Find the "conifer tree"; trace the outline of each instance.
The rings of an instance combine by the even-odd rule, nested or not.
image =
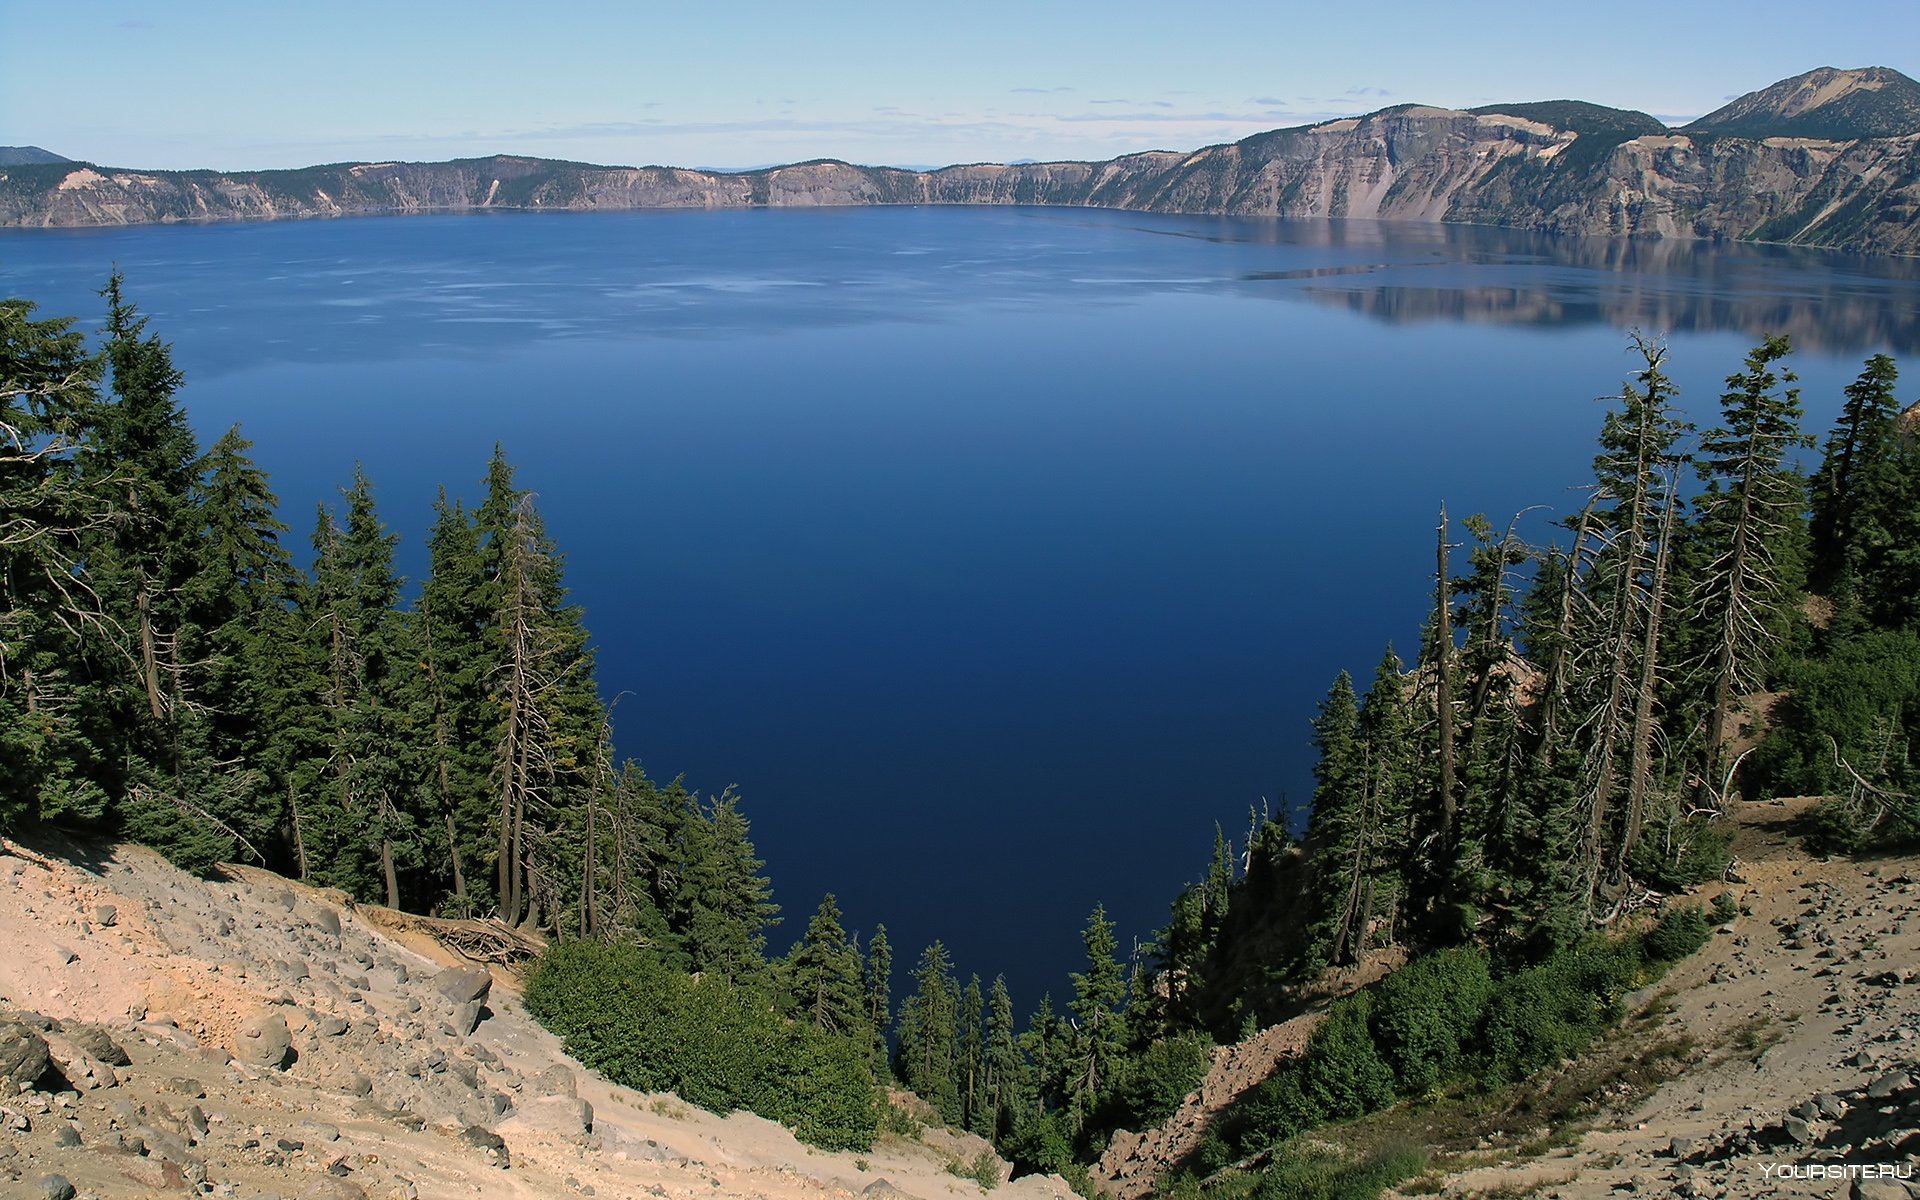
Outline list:
[[[1790,350],[1785,336],[1769,336],[1747,356],[1744,372],[1729,377],[1722,399],[1722,425],[1702,436],[1695,468],[1708,487],[1695,503],[1697,527],[1711,557],[1694,585],[1693,610],[1709,631],[1708,700],[1700,791],[1713,804],[1724,802],[1725,748],[1736,694],[1761,686],[1786,605],[1796,598],[1801,580],[1798,538],[1805,483],[1789,455],[1813,442],[1800,429],[1801,408],[1794,373],[1778,366]]]
[[[984,1039],[984,1089],[987,1136],[997,1141],[1011,1131],[1024,1107],[1023,1097],[1026,1092],[1025,1064],[1019,1049],[1011,999],[1002,976],[996,976],[988,995]]]
[[[961,991],[957,1020],[956,1071],[960,1097],[961,1123],[968,1131],[979,1134],[991,1134],[992,1113],[987,1101],[983,993],[979,977],[975,973]]]
[[[1313,722],[1313,743],[1319,754],[1314,768],[1316,787],[1306,835],[1312,856],[1309,928],[1313,946],[1311,961],[1338,964],[1353,961],[1362,942],[1366,875],[1371,863],[1364,810],[1366,802],[1366,771],[1357,700],[1349,673],[1340,672]]]
[[[895,1074],[911,1090],[932,1104],[943,1120],[954,1121],[961,1117],[956,1055],[959,989],[952,975],[952,962],[943,944],[937,940],[926,948],[914,973],[915,990],[902,1005],[896,1035]]]
[[[1582,722],[1591,739],[1586,756],[1589,767],[1581,800],[1587,812],[1585,839],[1569,865],[1583,906],[1592,913],[1609,867],[1617,880],[1632,850],[1653,785],[1652,745],[1656,734],[1653,707],[1658,677],[1661,624],[1667,598],[1667,571],[1679,507],[1677,442],[1688,427],[1675,414],[1675,390],[1664,369],[1666,347],[1636,334],[1634,344],[1645,365],[1623,389],[1619,407],[1605,417],[1594,469],[1602,501],[1597,513],[1605,530],[1605,547],[1588,574],[1587,596],[1598,600],[1589,634],[1598,659],[1588,717]]]
[[[691,971],[714,971],[735,982],[758,975],[764,964],[765,929],[777,922],[778,906],[772,902],[769,881],[758,873],[764,865],[757,857],[749,836],[749,824],[731,790],[714,799],[707,814],[696,812],[682,826],[682,860],[679,872],[678,924]]]
[[[1082,935],[1088,961],[1087,971],[1070,975],[1076,994],[1068,1009],[1075,1020],[1070,1047],[1070,1073],[1066,1080],[1066,1104],[1076,1128],[1086,1121],[1116,1086],[1127,1043],[1126,985],[1121,967],[1115,956],[1116,944],[1113,923],[1106,918],[1103,905],[1095,908]]]
[[[891,1001],[892,953],[885,925],[877,923],[867,945],[863,970],[864,1014],[873,1039],[876,1070],[883,1068],[887,1057],[886,1033],[893,1020]]]
[[[1841,415],[1826,443],[1821,466],[1811,480],[1810,586],[1820,592],[1832,592],[1851,569],[1857,569],[1864,502],[1872,477],[1896,456],[1898,406],[1894,391],[1899,369],[1889,355],[1877,354],[1868,359],[1860,375],[1845,388]]]
[[[866,1020],[860,961],[843,928],[834,895],[827,894],[807,927],[805,938],[795,948],[790,979],[795,1004],[802,1016],[823,1032],[840,1035],[864,1035]]]
[[[107,499],[86,484],[103,484],[97,473],[83,471],[79,463],[99,411],[97,388],[104,366],[66,319],[38,320],[32,303],[0,299],[0,829],[31,819],[99,820],[106,813],[107,793],[99,782],[101,748],[95,744],[82,693],[88,673],[79,662],[84,640],[103,636],[100,600],[79,572],[84,542],[92,540],[106,520]]]

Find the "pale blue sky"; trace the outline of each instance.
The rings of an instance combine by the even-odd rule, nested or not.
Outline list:
[[[741,0],[725,3],[463,3],[138,3],[0,0],[0,144],[37,144],[64,155],[128,167],[247,169],[355,159],[432,159],[509,152],[611,163],[740,166],[822,157],[908,165],[1031,158],[1091,158],[1150,148],[1183,149],[1411,100],[1448,106],[1572,97],[1688,120],[1739,94],[1816,66],[1884,65],[1920,75],[1920,6],[1907,3],[1750,0],[1740,3],[1424,4],[1151,3],[1137,0],[1078,5],[986,0],[940,5]]]

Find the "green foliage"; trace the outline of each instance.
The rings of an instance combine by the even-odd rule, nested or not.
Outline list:
[[[1706,913],[1697,906],[1674,906],[1664,911],[1655,926],[1644,935],[1643,944],[1647,957],[1657,965],[1678,962],[1696,952],[1711,939],[1712,928]]]
[[[1123,1128],[1142,1129],[1157,1125],[1175,1111],[1186,1096],[1199,1086],[1211,1066],[1212,1039],[1198,1032],[1188,1032],[1152,1042],[1128,1062],[1116,1100],[1119,1111],[1118,1124]]]
[[[1493,988],[1487,956],[1474,947],[1458,947],[1422,957],[1389,977],[1380,986],[1373,1029],[1382,1057],[1394,1066],[1401,1095],[1421,1095],[1459,1072]]]
[[[1251,1200],[1372,1200],[1385,1190],[1426,1170],[1427,1153],[1413,1147],[1395,1147],[1358,1159],[1290,1146],[1261,1169],[1259,1182],[1251,1193]]]
[[[1477,1043],[1475,1074],[1490,1086],[1522,1079],[1540,1070],[1584,1053],[1598,1033],[1620,1017],[1620,998],[1643,979],[1644,967],[1638,943],[1591,937],[1573,946],[1557,949],[1545,960],[1499,979],[1491,996]]]
[[[560,1037],[569,1053],[617,1082],[643,1090],[672,1090],[691,1103],[718,1113],[743,1108],[787,1125],[803,1140],[830,1150],[870,1147],[880,1116],[864,1038],[838,1037],[776,1015],[764,994],[716,975],[692,980],[637,948],[567,940],[544,953],[528,979],[525,994],[529,1012]]]

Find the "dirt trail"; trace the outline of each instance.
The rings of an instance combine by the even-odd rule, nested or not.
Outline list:
[[[0,1196],[62,1195],[52,1176],[99,1200],[178,1194],[335,1200],[474,1196],[512,1200],[569,1196],[818,1200],[980,1197],[984,1190],[946,1168],[986,1146],[974,1138],[887,1139],[865,1154],[826,1153],[802,1145],[778,1125],[744,1113],[716,1117],[668,1096],[632,1092],[578,1066],[524,1011],[512,983],[460,962],[426,936],[388,933],[335,893],[308,888],[263,871],[235,870],[216,882],[191,879],[142,848],[116,847],[92,857],[86,847],[48,841],[0,846],[0,1075],[41,1041],[72,1088],[54,1091],[8,1087],[0,1098]],[[994,1194],[1014,1200],[1066,1200],[1065,1183],[1049,1176],[1003,1184]]]

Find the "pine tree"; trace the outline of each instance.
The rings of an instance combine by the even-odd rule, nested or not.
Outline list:
[[[971,975],[961,993],[957,1017],[956,1066],[960,1096],[961,1123],[966,1130],[977,1134],[991,1134],[992,1113],[987,1102],[983,994],[979,976]]]
[[[1594,469],[1603,506],[1596,510],[1606,547],[1587,574],[1593,621],[1585,638],[1599,653],[1584,727],[1589,731],[1588,766],[1581,802],[1587,813],[1584,840],[1568,864],[1573,890],[1591,914],[1609,870],[1616,881],[1632,852],[1654,784],[1652,749],[1657,730],[1653,709],[1660,663],[1659,643],[1667,595],[1667,573],[1681,501],[1676,488],[1680,459],[1675,447],[1688,426],[1674,414],[1675,390],[1664,369],[1666,347],[1637,335],[1634,342],[1645,366],[1623,389],[1619,408],[1605,417]]]
[[[1087,971],[1070,975],[1076,994],[1068,1009],[1075,1021],[1069,1052],[1071,1069],[1066,1081],[1066,1105],[1076,1128],[1085,1123],[1116,1086],[1127,1043],[1126,985],[1122,970],[1115,956],[1114,924],[1105,917],[1104,906],[1096,906],[1082,935],[1088,961]]]
[[[1822,464],[1811,480],[1810,570],[1809,583],[1816,591],[1832,592],[1858,560],[1864,485],[1895,453],[1898,439],[1897,422],[1899,410],[1894,391],[1899,369],[1889,355],[1877,354],[1868,359],[1860,375],[1845,388],[1841,417],[1826,442]]]
[[[697,813],[682,828],[683,857],[679,881],[678,922],[691,971],[716,972],[733,981],[752,978],[762,971],[766,929],[777,922],[778,906],[772,902],[769,882],[758,873],[764,864],[757,858],[749,836],[749,825],[731,790],[712,800],[709,813]]]
[[[1790,351],[1786,337],[1770,336],[1747,356],[1744,372],[1729,377],[1721,402],[1723,424],[1702,436],[1695,469],[1708,488],[1695,502],[1699,535],[1711,556],[1694,587],[1692,607],[1709,632],[1708,701],[1700,792],[1715,806],[1725,801],[1726,747],[1736,694],[1760,687],[1788,604],[1796,599],[1802,575],[1797,558],[1804,481],[1789,455],[1813,442],[1800,429],[1801,408],[1794,373],[1776,366]]]
[[[830,1034],[865,1037],[866,1019],[859,955],[847,939],[834,895],[826,894],[806,930],[805,938],[795,947],[789,983],[797,1009],[815,1028]]]
[[[342,526],[323,508],[316,527],[314,583],[308,596],[310,625],[323,669],[322,705],[327,717],[325,774],[309,781],[317,793],[301,834],[316,877],[369,900],[379,890],[389,906],[400,907],[399,873],[418,853],[417,824],[406,803],[411,796],[400,706],[400,620],[396,611],[401,581],[392,568],[397,539],[378,517],[371,485],[363,470],[356,469],[353,485],[343,493],[347,512]]]
[[[493,851],[486,833],[492,825],[494,799],[489,783],[491,763],[488,751],[494,726],[487,688],[497,666],[488,635],[493,614],[481,557],[479,531],[458,501],[449,503],[443,488],[435,504],[435,520],[428,540],[429,570],[421,592],[413,651],[420,670],[414,673],[410,707],[423,711],[430,733],[425,748],[426,783],[432,798],[427,810],[437,812],[444,835],[445,876],[451,884],[451,911],[463,915],[499,900],[486,873],[470,874],[469,865],[487,861]]]
[[[1439,865],[1416,845],[1414,835],[1415,799],[1419,784],[1415,757],[1424,748],[1417,744],[1401,660],[1390,643],[1377,667],[1361,708],[1359,720],[1364,768],[1359,812],[1363,851],[1355,855],[1355,883],[1358,906],[1356,933],[1364,936],[1351,948],[1354,959],[1376,937],[1393,942],[1401,913],[1416,881],[1435,877]]]
[[[960,1120],[960,1099],[956,1057],[959,988],[952,974],[952,962],[943,944],[937,940],[926,948],[914,973],[915,990],[902,1005],[896,1035],[895,1074],[911,1090],[930,1103],[944,1121]]]
[[[1019,1049],[1011,1000],[1003,977],[996,976],[988,995],[984,1039],[984,1091],[987,1135],[996,1142],[1012,1130],[1021,1112],[1026,1108],[1025,1096],[1029,1089],[1025,1063]]]
[[[1309,901],[1310,961],[1338,964],[1353,961],[1363,944],[1366,877],[1371,859],[1365,815],[1367,774],[1361,737],[1358,704],[1350,675],[1342,670],[1320,707],[1313,724],[1313,743],[1319,755],[1314,769],[1316,786],[1306,837],[1312,858]]]
[[[1812,586],[1833,595],[1843,623],[1857,615],[1883,628],[1920,628],[1920,507],[1912,499],[1920,489],[1920,444],[1901,428],[1902,417],[1893,393],[1898,369],[1887,355],[1875,355],[1847,390],[1842,415],[1827,443],[1823,464],[1812,480]]]
[[[863,972],[864,1012],[872,1037],[876,1070],[884,1069],[887,1057],[886,1033],[892,1022],[891,994],[892,952],[885,925],[877,923],[868,941]]]
[[[108,795],[99,782],[101,750],[92,741],[82,691],[88,672],[78,667],[86,638],[99,636],[103,620],[98,599],[79,574],[83,547],[105,520],[106,498],[90,489],[79,462],[99,414],[98,384],[104,367],[67,320],[36,320],[33,305],[21,300],[0,300],[0,830],[31,819],[99,820],[105,813]]]

